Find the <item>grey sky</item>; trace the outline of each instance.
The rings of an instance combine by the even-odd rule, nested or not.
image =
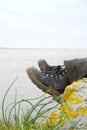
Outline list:
[[[0,3],[0,47],[9,47],[36,48],[87,48],[87,0],[1,0]]]

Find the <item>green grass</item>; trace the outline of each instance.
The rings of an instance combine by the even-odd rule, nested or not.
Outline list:
[[[3,97],[2,104],[2,118],[0,120],[0,130],[59,130],[61,127],[62,123],[62,119],[65,115],[65,113],[62,114],[58,123],[56,123],[56,118],[51,118],[53,119],[55,123],[50,124],[46,121],[49,119],[49,113],[53,112],[53,111],[58,109],[58,102],[61,103],[62,96],[58,97],[54,96],[55,97],[49,96],[46,94],[42,94],[44,95],[31,99],[21,99],[17,101],[17,92],[15,92],[14,99],[10,104],[9,101],[7,105],[6,100],[8,96],[8,94],[11,88],[16,81],[16,78],[10,85],[6,91]],[[81,128],[85,130],[86,127],[87,129],[87,123],[81,126]],[[25,103],[28,106],[24,108]],[[75,128],[78,129],[77,124],[76,124]]]
[[[18,101],[17,100],[17,92],[14,96],[15,98],[14,102],[6,104],[5,101],[6,103],[6,98],[8,95],[8,93],[15,82],[17,80],[15,79],[10,85],[5,93],[3,97],[2,104],[2,119],[0,121],[0,130],[51,130],[55,129],[53,130],[58,130],[59,124],[57,125],[48,126],[44,123],[48,118],[48,114],[49,116],[50,111],[52,111],[52,109],[57,109],[58,103],[54,100],[53,100],[51,96],[48,96],[45,94],[39,97],[32,99],[22,99]],[[29,106],[27,110],[23,111],[21,109],[23,105],[23,104],[27,104]],[[33,105],[34,100],[35,102]]]

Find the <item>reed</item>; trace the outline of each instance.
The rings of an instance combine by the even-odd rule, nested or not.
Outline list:
[[[16,82],[17,78],[10,84],[10,85],[6,91],[3,97],[2,104],[2,119],[0,121],[0,130],[54,130],[52,129],[56,130],[56,129],[58,125],[54,125],[50,126],[45,125],[45,122],[48,118],[49,113],[54,109],[57,109],[58,104],[55,99],[54,101],[52,97],[47,95],[48,94],[43,94],[43,95],[36,98],[30,99],[22,99],[18,101],[17,100],[17,91],[14,96],[15,98],[13,102],[9,103],[6,106],[6,97],[7,97],[10,90],[14,83]],[[21,112],[21,107],[25,102],[29,107],[25,112]],[[32,102],[35,101],[35,103]]]

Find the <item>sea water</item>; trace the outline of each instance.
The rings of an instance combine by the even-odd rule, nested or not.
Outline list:
[[[33,66],[39,69],[37,62],[40,59],[44,59],[51,65],[62,65],[64,60],[66,60],[76,58],[82,58],[87,57],[87,49],[0,49],[0,117],[1,115],[1,106],[3,97],[10,84],[13,82],[16,77],[17,77],[16,81],[13,85],[7,96],[7,98],[5,104],[5,105],[10,103],[10,102],[14,101],[16,95],[17,100],[24,99],[34,98],[39,96],[43,94],[43,92],[34,85],[28,77],[27,72],[26,74],[26,69],[29,67]]]

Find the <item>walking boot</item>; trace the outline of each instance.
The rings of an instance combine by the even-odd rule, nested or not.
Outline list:
[[[37,84],[35,85],[43,91],[51,95],[56,95],[58,96],[64,92],[66,86],[70,84],[70,83],[67,76],[67,71],[65,69],[61,71],[60,72],[59,74],[59,70],[55,69],[57,70],[54,69],[54,74],[52,75],[46,73],[46,74],[44,73],[43,75],[43,72],[36,69],[37,68],[32,67],[30,69],[29,67],[26,71],[29,77],[34,84]]]

